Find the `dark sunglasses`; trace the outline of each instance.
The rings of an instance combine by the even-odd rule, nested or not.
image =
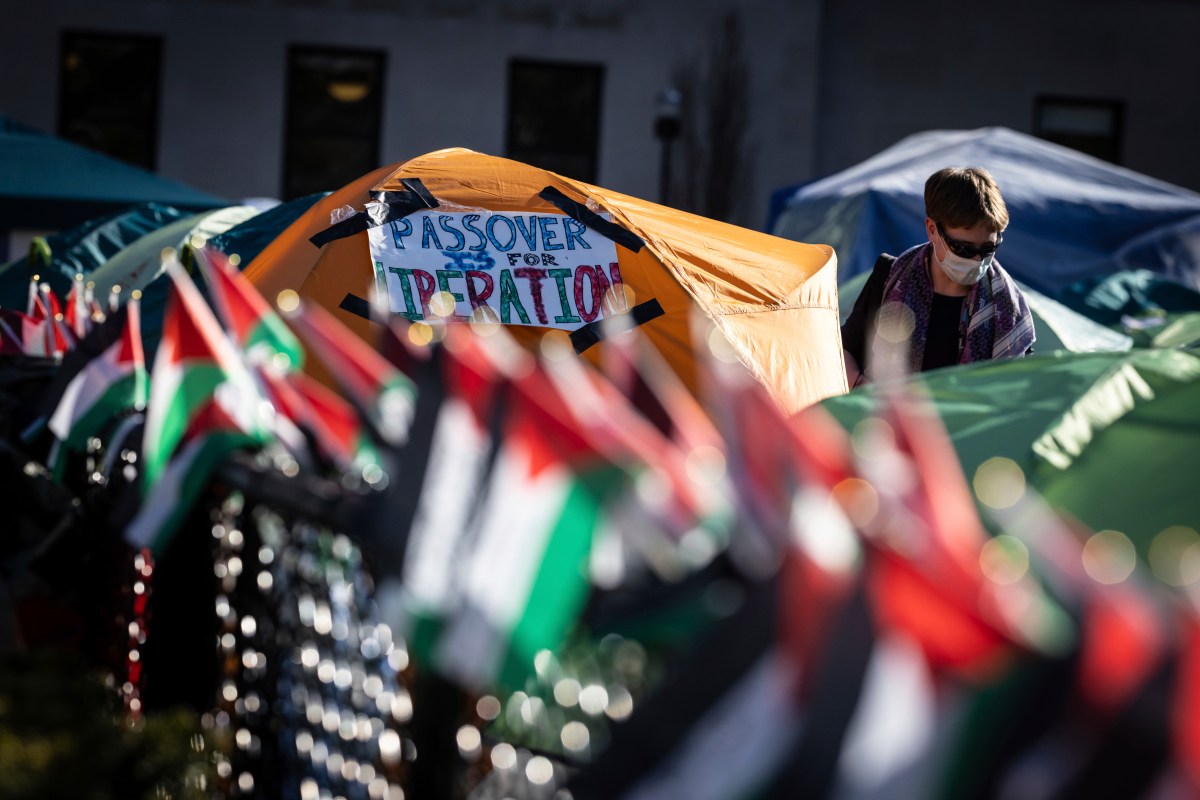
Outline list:
[[[980,245],[955,239],[947,235],[941,223],[935,221],[935,226],[949,249],[959,257],[973,259],[977,257],[981,258],[993,255],[1003,241],[1003,236],[999,235],[995,242],[986,242]]]

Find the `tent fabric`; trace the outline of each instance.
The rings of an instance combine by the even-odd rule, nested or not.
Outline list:
[[[915,134],[854,167],[796,189],[769,229],[776,235],[801,241],[827,241],[839,253],[841,282],[869,270],[880,252],[898,252],[927,239],[924,229],[923,183],[934,172],[948,166],[981,166],[995,176],[1011,216],[999,257],[1011,275],[1051,296],[1074,282],[1127,269],[1148,269],[1191,288],[1200,288],[1200,194],[1140,174],[1039,139],[1004,128],[994,127],[968,131],[938,130]]]
[[[162,322],[171,283],[163,274],[162,252],[169,247],[181,252],[195,234],[208,239],[258,214],[258,208],[236,205],[185,217],[137,239],[86,276],[86,280],[93,282],[95,295],[99,302],[104,303],[114,285],[120,285],[124,296],[135,289],[142,290],[141,321],[143,344],[147,360],[151,361],[161,335]]]
[[[991,457],[1009,458],[1024,471],[1026,482],[1051,502],[1095,530],[1115,529],[1129,535],[1144,556],[1155,534],[1174,524],[1200,531],[1200,503],[1194,490],[1194,477],[1200,469],[1200,428],[1194,422],[1200,404],[1200,349],[1135,349],[1125,353],[1072,353],[1063,351],[1002,362],[985,362],[911,376],[910,386],[928,397],[944,423],[968,480]],[[822,403],[851,432],[875,411],[879,403],[878,388],[870,386]]]
[[[97,298],[106,298],[114,285],[120,285],[123,292],[145,288],[162,273],[161,252],[167,248],[182,249],[195,234],[207,239],[251,218],[260,212],[253,207],[236,205],[186,217],[161,228],[136,240],[116,254],[87,276],[87,280],[93,282]]]
[[[87,220],[141,203],[154,202],[190,211],[211,209],[229,205],[227,201],[5,118],[0,117],[0,223],[0,229],[63,229],[77,225]]]
[[[34,240],[33,252],[0,266],[0,307],[24,308],[30,278],[36,273],[60,298],[66,296],[75,274],[88,274],[137,239],[191,214],[173,207],[152,203],[146,203],[88,221],[71,229]]]
[[[358,211],[375,194],[407,191],[404,180],[417,178],[439,202],[452,207],[493,211],[559,213],[558,208],[539,196],[548,186],[599,213],[609,213],[613,222],[641,238],[645,245],[637,252],[618,246],[619,270],[635,304],[657,299],[665,313],[643,325],[642,330],[691,389],[699,391],[691,317],[697,308],[716,325],[741,359],[784,409],[791,412],[846,390],[838,321],[836,259],[831,247],[799,243],[703,218],[580,182],[517,162],[457,148],[434,152],[401,164],[379,169],[323,199],[263,251],[245,273],[269,299],[290,288],[330,309],[364,338],[370,339],[369,323],[339,308],[347,293],[368,298],[375,281],[365,232],[335,240],[318,249],[307,239],[331,226],[331,212],[348,204]],[[515,326],[510,329],[517,341],[533,347],[548,330],[544,328]],[[603,345],[586,350],[585,357],[596,360]]]
[[[1200,311],[1200,293],[1145,269],[1123,271],[1080,281],[1064,289],[1058,297],[1063,303],[1101,324],[1113,327],[1120,325],[1125,317],[1140,317],[1147,314]],[[1193,263],[1200,263],[1199,253]]]
[[[244,270],[271,241],[328,193],[319,192],[276,205],[209,239],[208,246],[231,256],[236,254],[240,259],[239,267]]]
[[[1098,323],[1028,286],[1016,281],[1026,299],[1033,317],[1037,339],[1034,346],[1036,352],[1050,352],[1056,350],[1066,350],[1077,352],[1110,351],[1121,352],[1129,350],[1135,344],[1131,337],[1113,330]],[[839,288],[840,320],[844,324],[871,273],[863,273],[849,280]]]

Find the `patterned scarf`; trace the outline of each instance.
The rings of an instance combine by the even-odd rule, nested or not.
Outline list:
[[[923,361],[934,293],[931,273],[932,243],[926,243],[909,249],[896,258],[886,282],[872,349],[873,373],[880,376],[901,367],[908,373],[920,372]],[[959,364],[1023,356],[1035,340],[1034,324],[1027,303],[1010,277],[994,259],[984,278],[972,286],[964,299],[959,331]]]

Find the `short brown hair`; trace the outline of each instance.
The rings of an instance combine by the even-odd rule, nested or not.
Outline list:
[[[1009,221],[1008,211],[999,189],[989,172],[982,168],[971,167],[967,168],[945,168],[931,175],[925,183],[924,198],[927,216],[946,227],[959,228],[971,228],[982,223],[995,232],[1001,232],[1007,228]]]

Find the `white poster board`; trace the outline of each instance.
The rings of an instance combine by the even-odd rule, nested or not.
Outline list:
[[[433,321],[440,318],[483,319],[503,324],[539,326],[571,331],[602,318],[627,311],[615,243],[566,214],[495,212],[484,210],[451,212],[434,209],[419,212],[368,230],[370,249],[379,287],[386,292],[390,310],[411,320]],[[444,313],[452,300],[453,313]]]

